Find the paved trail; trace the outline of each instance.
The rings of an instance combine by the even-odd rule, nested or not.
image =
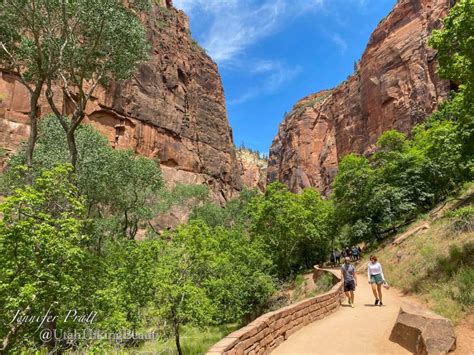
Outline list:
[[[359,282],[355,295],[355,308],[345,306],[348,301],[344,301],[343,305],[338,311],[323,319],[315,322],[303,328],[294,334],[274,351],[272,355],[349,354],[411,354],[409,352],[397,344],[388,340],[392,328],[397,317],[402,298],[396,290],[383,290],[384,307],[373,306],[374,298],[366,276],[358,275]]]

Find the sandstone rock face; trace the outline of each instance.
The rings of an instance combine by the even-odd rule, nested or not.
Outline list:
[[[255,188],[262,192],[264,192],[266,186],[267,168],[268,164],[267,160],[260,157],[258,153],[250,151],[246,149],[241,148],[237,150],[237,157],[240,167],[240,172],[241,178],[243,185],[251,189]]]
[[[437,78],[435,74],[436,67],[435,52],[427,46],[427,41],[432,30],[441,26],[443,17],[448,13],[452,0],[399,0],[388,16],[380,22],[370,39],[367,47],[353,75],[334,89],[310,95],[297,103],[281,124],[278,133],[271,146],[268,173],[268,182],[278,180],[287,184],[293,192],[298,192],[307,187],[316,187],[326,195],[330,190],[330,185],[337,171],[338,163],[343,156],[352,152],[370,155],[379,136],[387,130],[394,129],[408,133],[415,124],[425,119],[447,96],[450,88],[448,83]]]
[[[233,143],[232,133],[227,118],[223,88],[217,66],[191,37],[188,20],[184,13],[173,8],[171,0],[161,0],[154,5],[150,13],[139,15],[147,30],[152,49],[149,61],[141,66],[132,79],[122,83],[112,83],[108,88],[99,88],[87,108],[86,122],[92,124],[109,139],[111,145],[116,148],[130,148],[145,156],[159,158],[165,178],[170,185],[178,183],[208,184],[216,199],[222,202],[234,196],[241,188],[239,168]],[[14,151],[20,142],[28,137],[28,91],[11,75],[2,72],[0,80],[0,146],[8,152]],[[50,111],[44,96],[40,103],[42,115]],[[62,99],[59,88],[55,96],[56,100]]]
[[[449,320],[438,315],[415,306],[406,303],[401,305],[399,315],[390,335],[390,340],[400,344],[408,350],[415,354],[445,354],[456,349],[456,337],[452,323]]]

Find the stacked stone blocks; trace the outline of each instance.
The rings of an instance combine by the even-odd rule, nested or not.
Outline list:
[[[269,313],[264,314],[246,326],[228,335],[208,350],[207,355],[253,355],[268,354],[294,333],[303,327],[315,321],[323,318],[336,311],[339,307],[343,296],[342,283],[337,273],[331,270],[325,270],[315,267],[315,274],[319,274],[323,272],[329,272],[333,274],[335,283],[329,292],[309,298]]]

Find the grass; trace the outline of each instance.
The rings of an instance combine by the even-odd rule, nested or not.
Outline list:
[[[290,113],[285,115],[286,118],[286,116],[295,115],[299,115],[303,113],[308,107],[312,107],[317,103],[322,101],[332,95],[332,92],[327,92],[326,94],[322,94],[304,103],[298,103],[295,105]]]
[[[453,212],[449,212],[441,219],[432,222],[430,228],[416,233],[397,246],[386,244],[375,252],[383,264],[385,276],[390,284],[407,294],[418,295],[435,312],[450,319],[456,324],[465,316],[474,312],[474,242],[473,223],[474,211],[472,207],[464,207]],[[419,224],[420,220],[414,224]]]
[[[185,326],[183,329],[181,336],[181,345],[184,355],[192,355],[205,354],[208,349],[222,338],[239,328],[239,324],[229,324],[213,327],[209,327],[202,329]],[[151,354],[172,355],[177,354],[174,339],[170,339],[165,341],[147,342],[134,351],[129,351],[128,354],[142,354],[147,353]]]
[[[166,340],[161,339],[152,341],[147,341],[136,347],[129,347],[117,346],[107,341],[96,342],[88,347],[75,350],[68,350],[65,354],[98,354],[102,355],[113,354],[122,355],[134,354],[173,355],[177,354],[174,338],[170,338]],[[225,325],[202,328],[204,329],[188,326],[183,326],[180,336],[183,354],[188,355],[196,355],[205,354],[209,348],[227,335],[240,327],[238,324],[229,324]],[[46,354],[48,351],[42,351],[41,354]]]
[[[319,294],[327,292],[334,286],[333,281],[333,275],[329,273],[325,272],[316,282],[316,288],[317,294]]]
[[[457,234],[473,232],[474,230],[474,206],[467,206],[458,209],[454,211],[448,212],[444,217],[449,220],[449,228],[452,233]]]
[[[305,297],[306,282],[303,275],[299,274],[301,275],[297,275],[294,281],[294,288],[291,299],[292,303],[300,300]]]
[[[158,4],[159,6],[158,8],[161,15],[163,15],[165,17],[171,17],[173,14],[171,10],[166,7],[162,6]]]
[[[159,29],[163,29],[169,27],[169,23],[166,21],[162,19],[155,19],[155,26]]]
[[[316,281],[314,287],[310,287],[309,289],[306,281],[303,275],[297,275],[292,286],[293,290],[289,304],[297,302],[307,298],[316,296],[323,293],[328,292],[333,286],[333,278],[332,274],[326,273],[322,273]]]
[[[207,53],[205,49],[202,47],[200,45],[196,40],[192,40],[191,47],[195,50],[200,51],[204,53]]]

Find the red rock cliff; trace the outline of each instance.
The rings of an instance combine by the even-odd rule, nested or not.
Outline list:
[[[264,193],[266,187],[267,169],[268,163],[266,158],[262,158],[258,152],[254,152],[243,148],[239,148],[236,152],[238,161],[240,166],[241,176],[242,181],[243,185],[251,189],[256,189]]]
[[[87,109],[87,122],[91,123],[109,139],[111,145],[117,148],[133,148],[137,153],[150,157],[160,157],[164,178],[170,183],[201,183],[209,185],[216,199],[223,201],[233,196],[240,188],[240,172],[234,148],[232,134],[227,118],[224,95],[220,76],[216,65],[191,37],[188,20],[184,13],[173,8],[170,0],[160,0],[159,5],[155,5],[149,14],[140,16],[147,29],[152,48],[150,60],[139,68],[138,72],[127,82],[113,84],[109,87],[99,89]],[[2,72],[0,79],[0,146],[8,152],[14,151],[20,142],[28,137],[28,91],[12,76]],[[50,110],[43,97],[40,111],[44,114]],[[55,96],[60,97],[59,91]]]
[[[343,156],[351,152],[366,154],[372,152],[377,139],[384,131],[395,129],[408,133],[414,125],[426,118],[449,93],[449,84],[438,79],[435,74],[436,61],[434,51],[428,47],[427,40],[432,30],[442,25],[442,19],[449,10],[451,0],[399,0],[388,16],[381,21],[373,33],[354,74],[336,88],[308,96],[296,104],[281,124],[270,149],[268,176],[269,181],[279,180],[287,184],[295,193],[306,187],[315,187],[325,194],[329,192],[331,183],[337,171],[338,163]]]

